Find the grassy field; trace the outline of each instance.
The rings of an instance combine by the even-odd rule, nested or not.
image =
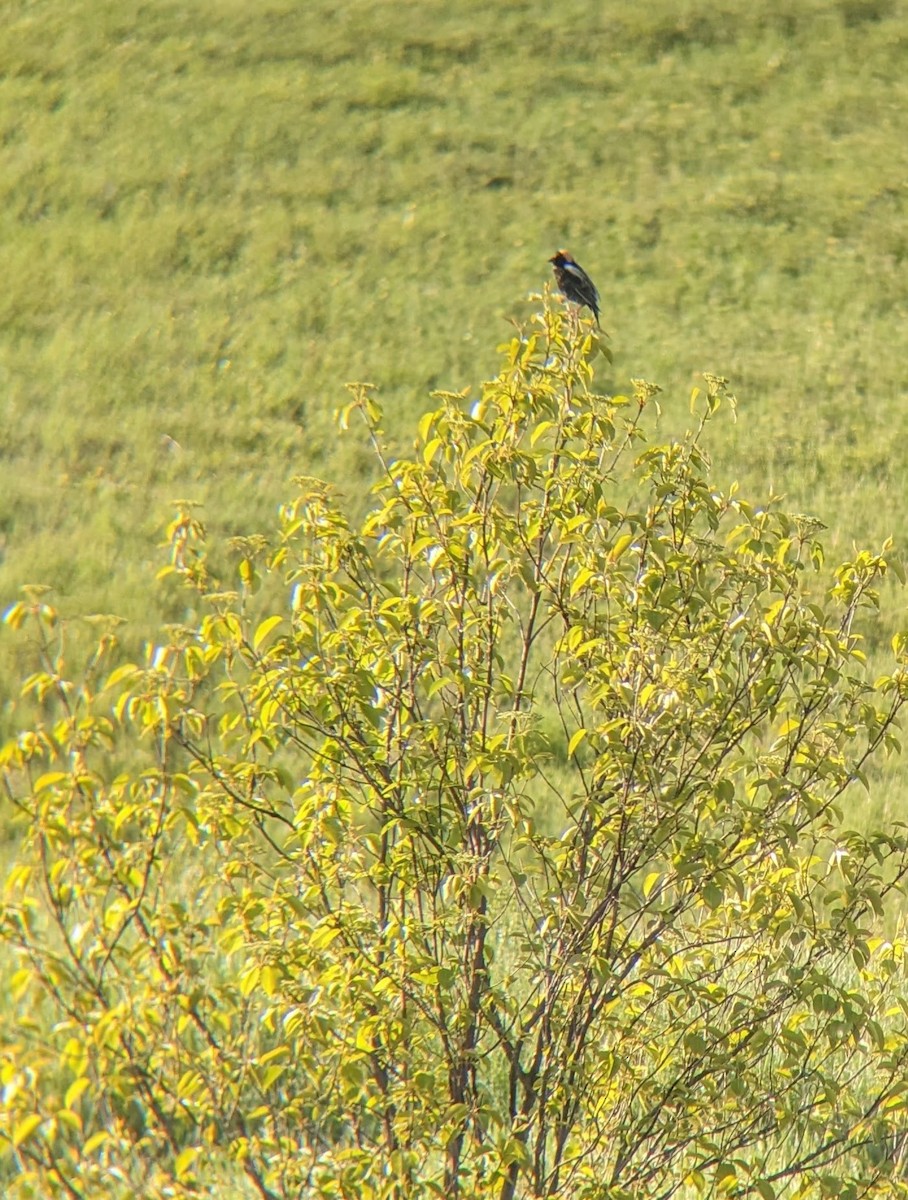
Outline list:
[[[0,600],[10,602],[23,582],[52,583],[65,611],[113,610],[129,618],[134,641],[149,633],[174,604],[153,590],[159,536],[177,496],[198,499],[213,531],[239,533],[266,528],[294,473],[319,473],[339,482],[357,503],[372,463],[355,438],[337,441],[333,417],[352,378],[379,385],[392,431],[405,445],[432,388],[474,387],[497,366],[496,350],[550,273],[545,259],[567,244],[598,282],[616,359],[604,389],[642,375],[663,385],[665,434],[684,427],[688,392],[702,369],[730,376],[740,401],[739,423],[717,425],[713,446],[718,476],[759,497],[773,489],[826,522],[835,554],[902,532],[908,504],[905,328],[908,242],[908,7],[893,0],[625,3],[384,0],[178,3],[174,0],[7,0],[0,9],[3,289],[0,295]],[[904,600],[894,592],[878,643],[900,622]],[[4,696],[19,664],[3,639]]]

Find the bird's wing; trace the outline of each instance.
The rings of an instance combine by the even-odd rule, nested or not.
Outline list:
[[[565,269],[577,282],[585,294],[593,299],[595,304],[599,304],[599,292],[586,272],[575,263],[571,262],[566,265]]]

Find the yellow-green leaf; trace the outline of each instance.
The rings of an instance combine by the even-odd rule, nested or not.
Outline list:
[[[97,1149],[106,1143],[110,1139],[110,1134],[105,1130],[101,1130],[89,1137],[82,1147],[82,1152],[83,1156],[88,1157]]]
[[[650,872],[646,877],[643,884],[643,896],[648,899],[661,878],[660,872]]]
[[[108,677],[105,683],[105,688],[110,688],[116,685],[125,679],[135,674],[139,670],[134,663],[124,663],[117,667]]]
[[[64,1100],[65,1108],[71,1109],[88,1086],[90,1081],[87,1076],[82,1076],[74,1081],[67,1090]]]
[[[340,933],[336,927],[326,924],[314,930],[311,937],[310,944],[313,949],[320,950],[327,949]]]
[[[27,607],[24,601],[19,601],[8,608],[5,612],[3,617],[4,623],[14,629],[18,629],[24,621],[27,611]]]
[[[433,437],[424,448],[422,457],[425,464],[430,465],[435,455],[443,443],[441,437]]]
[[[568,757],[573,756],[575,752],[587,735],[587,729],[582,727],[573,734],[569,742],[568,749]]]
[[[268,635],[284,618],[280,615],[273,615],[261,622],[256,629],[253,639],[253,646],[256,651]]]
[[[249,996],[256,986],[259,980],[260,969],[257,965],[253,965],[242,972],[240,979],[240,992],[244,997]]]
[[[34,792],[36,795],[52,787],[68,778],[67,773],[59,772],[48,772],[39,777],[34,786]]]
[[[18,1147],[28,1140],[31,1136],[41,1124],[43,1119],[40,1114],[32,1113],[25,1117],[15,1126],[12,1137],[12,1143],[14,1147]]]
[[[176,1176],[178,1180],[182,1180],[186,1178],[190,1171],[199,1153],[198,1149],[194,1147],[186,1147],[177,1157],[174,1164]]]
[[[281,970],[277,967],[273,965],[264,965],[259,972],[259,981],[266,995],[270,997],[275,995],[279,988],[282,976]]]

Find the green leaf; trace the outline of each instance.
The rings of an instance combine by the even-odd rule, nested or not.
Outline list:
[[[710,908],[714,910],[718,909],[724,902],[724,891],[714,883],[711,882],[704,885],[702,890],[704,899]]]
[[[517,1138],[509,1138],[501,1149],[501,1160],[504,1165],[516,1164],[523,1168],[529,1167],[532,1161],[529,1151],[524,1142]]]

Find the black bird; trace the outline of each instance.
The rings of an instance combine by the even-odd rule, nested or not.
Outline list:
[[[567,300],[590,309],[595,317],[597,327],[601,328],[599,317],[599,293],[588,275],[566,250],[560,250],[548,260],[552,263],[557,286]]]

